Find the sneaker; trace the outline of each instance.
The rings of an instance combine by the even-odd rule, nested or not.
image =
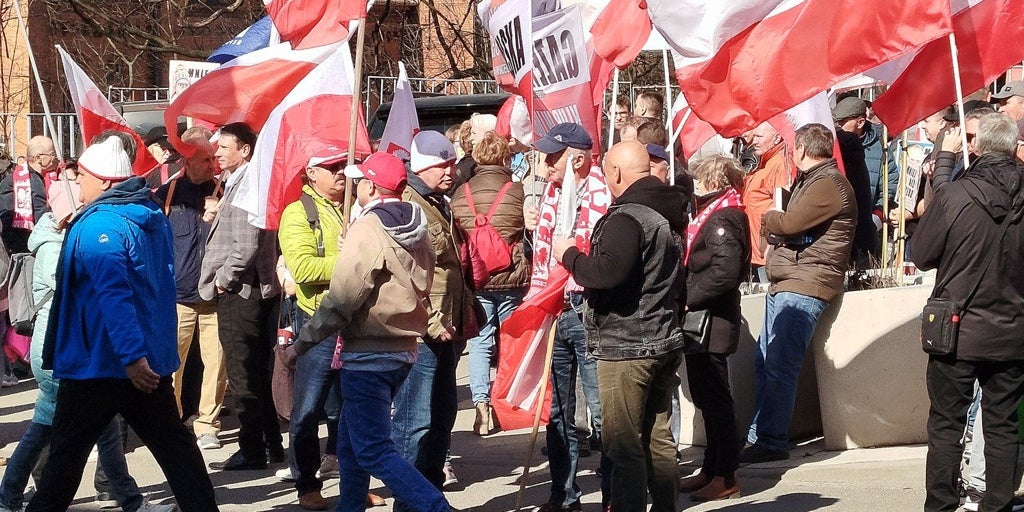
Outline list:
[[[962,507],[964,511],[971,512],[977,512],[980,508],[981,495],[976,493],[973,489],[968,489],[966,500]],[[1024,498],[1020,497],[1014,497],[1010,503],[1010,510],[1014,512],[1019,512],[1024,510]]]
[[[0,387],[7,388],[15,386],[19,384],[19,379],[15,375],[11,374],[4,374],[0,380]]]
[[[296,479],[292,473],[290,467],[286,467],[276,471],[275,475],[280,481],[285,482],[294,482]]]
[[[119,504],[110,492],[98,492],[95,497],[95,503],[102,509],[112,509],[119,508]]]
[[[739,462],[751,464],[785,460],[791,456],[787,450],[774,450],[755,444],[743,450],[739,458]]]
[[[144,498],[142,505],[137,510],[140,512],[173,512],[177,511],[177,506],[174,504],[159,505],[150,503],[148,498]]]
[[[200,449],[206,450],[217,449],[221,448],[222,444],[216,435],[212,433],[204,433],[197,438],[197,443]]]
[[[458,484],[459,480],[457,476],[451,463],[450,462],[446,462],[443,468],[445,479],[442,488],[444,490],[449,490],[448,488],[453,485]]]
[[[321,464],[316,476],[321,479],[335,478],[339,478],[339,465],[337,457],[329,454],[324,454],[321,459]]]

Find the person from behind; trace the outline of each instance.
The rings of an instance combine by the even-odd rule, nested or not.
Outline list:
[[[644,117],[654,119],[663,122],[664,118],[664,96],[658,92],[650,91],[646,91],[639,94],[634,101],[633,116]]]
[[[1024,275],[1019,271],[1024,244],[1021,220],[1024,215],[1024,195],[1021,190],[1024,167],[1014,157],[1019,132],[1016,123],[1004,114],[990,114],[980,118],[976,140],[978,153],[963,177],[944,185],[920,220],[915,235],[915,246],[911,259],[920,269],[938,269],[932,297],[951,300],[959,312],[957,343],[946,353],[933,353],[928,356],[926,382],[931,406],[927,422],[928,440],[924,511],[955,510],[960,503],[957,483],[962,439],[976,379],[982,389],[981,416],[984,422],[985,488],[979,510],[1009,510],[1017,485],[1015,477],[1019,447],[1016,409],[1024,392],[1024,347],[1018,338],[1024,323],[1018,307],[1024,299]],[[940,146],[938,163],[953,148],[953,142]]]
[[[429,317],[426,306],[434,275],[435,257],[427,227],[426,215],[419,206],[400,200],[407,182],[405,166],[396,156],[377,152],[357,167],[346,168],[346,176],[353,178],[361,215],[349,228],[339,253],[339,260],[346,264],[335,265],[328,292],[308,323],[301,330],[295,343],[300,354],[338,334],[342,337],[340,382],[343,399],[338,436],[340,498],[336,510],[340,512],[363,512],[371,476],[380,479],[396,498],[420,512],[449,512],[450,508],[442,493],[413,466],[400,455],[391,439],[392,403],[417,358],[419,339],[427,336]]]

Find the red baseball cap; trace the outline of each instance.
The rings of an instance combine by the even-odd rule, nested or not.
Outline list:
[[[367,178],[376,185],[383,188],[395,191],[399,191],[405,187],[407,181],[405,165],[399,157],[383,152],[376,152],[369,156],[363,163],[356,166],[350,166],[345,169],[345,176],[352,178]]]

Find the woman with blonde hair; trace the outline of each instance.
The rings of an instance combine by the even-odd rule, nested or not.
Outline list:
[[[685,354],[688,385],[694,405],[703,413],[707,442],[701,472],[680,482],[680,492],[690,492],[691,501],[708,501],[728,498],[741,492],[734,475],[738,465],[739,448],[733,401],[729,384],[728,356],[737,350],[741,323],[739,284],[744,281],[750,262],[750,246],[747,218],[741,196],[744,172],[737,160],[723,156],[712,156],[696,163],[693,167],[696,200],[694,217],[687,230],[685,264],[688,270],[687,283],[687,315],[707,315],[710,334],[705,352]]]

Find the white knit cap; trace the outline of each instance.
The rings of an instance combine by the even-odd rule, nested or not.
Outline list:
[[[124,149],[120,137],[112,136],[102,142],[88,146],[78,159],[78,167],[96,177],[104,180],[119,181],[133,177],[132,163]]]
[[[410,168],[414,173],[418,173],[426,169],[455,161],[456,157],[455,148],[445,135],[439,132],[428,130],[417,133],[414,137],[412,143],[410,162]]]

